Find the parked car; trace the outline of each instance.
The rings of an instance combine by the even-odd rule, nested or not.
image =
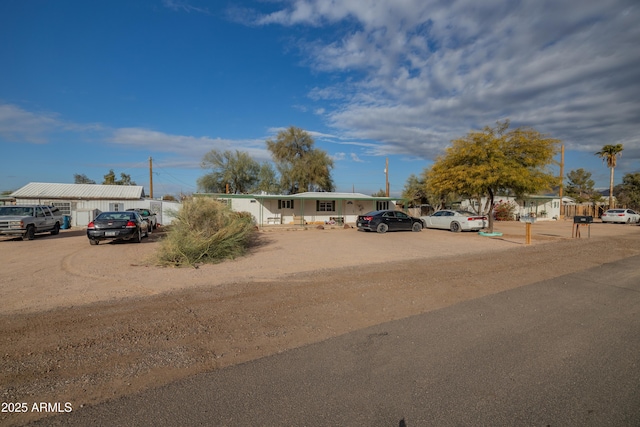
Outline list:
[[[609,209],[602,214],[601,219],[603,223],[640,223],[640,214],[630,209]]]
[[[101,240],[131,240],[140,243],[143,236],[148,238],[149,228],[148,222],[141,217],[137,212],[126,211],[124,212],[102,212],[91,222],[87,225],[87,236],[91,245],[98,245]]]
[[[150,227],[150,231],[156,229],[157,227],[157,219],[156,214],[148,209],[144,208],[132,208],[126,210],[136,212],[141,216],[143,220],[145,220],[149,223]]]
[[[440,210],[429,216],[420,217],[424,224],[425,228],[448,229],[453,232],[468,231],[477,231],[483,229],[488,225],[486,216],[479,215],[468,211],[456,210]]]
[[[379,233],[384,233],[388,231],[395,231],[404,230],[418,232],[422,230],[423,226],[422,222],[419,218],[411,217],[403,212],[391,210],[381,210],[370,212],[357,217],[357,229],[365,231],[375,231]]]
[[[57,207],[53,206],[37,205],[11,205],[11,206],[0,206],[0,235],[9,235],[22,237],[23,240],[33,240],[36,233],[42,233],[49,232],[53,235],[57,235],[63,223],[63,216]]]

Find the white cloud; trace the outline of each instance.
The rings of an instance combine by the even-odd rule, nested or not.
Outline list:
[[[53,114],[39,114],[26,111],[14,105],[8,104],[2,104],[0,107],[0,135],[10,141],[18,142],[41,143],[46,143],[50,133],[65,127],[65,125]]]
[[[355,162],[364,162],[363,160],[359,158],[357,154],[352,152],[353,153],[350,153],[351,160]]]
[[[336,86],[316,87],[309,92],[310,99],[338,103],[338,108],[324,112],[328,122],[341,137],[378,141],[369,153],[380,154],[394,153],[433,158],[454,138],[508,117],[515,126],[527,125],[564,140],[570,149],[589,151],[606,143],[624,143],[626,152],[635,157],[640,150],[640,60],[636,47],[640,45],[640,9],[631,0],[611,0],[604,2],[529,0],[518,2],[461,0],[453,3],[430,0],[382,0],[367,2],[343,2],[328,0],[291,0],[281,9],[258,18],[255,23],[265,25],[328,27],[329,31],[313,31],[319,37],[302,45],[310,66],[319,71],[342,76]]]
[[[114,131],[108,139],[110,143],[125,145],[129,147],[143,148],[155,152],[161,152],[174,153],[187,158],[195,159],[199,162],[206,153],[214,149],[219,150],[237,150],[246,152],[255,159],[259,161],[270,160],[270,155],[264,144],[264,140],[236,140],[217,138],[174,135],[152,130],[139,128],[121,128]]]

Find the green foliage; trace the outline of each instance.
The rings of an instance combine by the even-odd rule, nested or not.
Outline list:
[[[515,219],[516,209],[517,211],[517,205],[511,202],[507,201],[508,202],[499,202],[494,205],[493,211],[496,221],[511,221]]]
[[[104,177],[103,185],[136,185],[136,183],[132,181],[130,175],[123,173],[119,174],[121,178],[118,181],[112,168]]]
[[[371,195],[373,197],[386,197],[386,191],[382,189],[379,189],[379,190]]]
[[[596,194],[594,187],[595,183],[593,179],[591,179],[592,173],[586,171],[582,168],[570,171],[567,175],[567,179],[568,181],[566,189],[566,195],[575,199],[577,203],[582,203],[593,199]]]
[[[608,168],[615,168],[617,164],[617,158],[622,154],[620,154],[624,149],[622,144],[617,144],[613,145],[604,145],[600,151],[595,153],[595,155],[602,158],[603,162],[606,162]]]
[[[308,191],[333,191],[335,187],[331,175],[331,170],[334,166],[333,161],[325,151],[314,148],[314,141],[310,134],[299,128],[292,126],[278,133],[275,140],[266,140],[267,147],[272,154],[280,175],[282,189],[292,194]]]
[[[205,192],[218,193],[225,193],[227,184],[229,186],[229,192],[235,194],[241,194],[249,192],[257,183],[260,170],[260,166],[248,153],[237,150],[234,152],[228,150],[223,152],[215,149],[205,154],[201,166],[204,168],[211,168],[212,172],[197,179],[198,187]]]
[[[77,184],[96,184],[96,182],[87,177],[85,174],[74,174],[74,183]]]
[[[610,175],[609,198],[609,207],[610,209],[614,207],[613,199],[614,185],[614,170],[617,164],[617,159],[621,154],[623,150],[623,144],[617,144],[615,145],[607,145],[603,146],[602,150],[594,154],[601,158],[607,165],[610,169]]]
[[[640,171],[635,173],[628,173],[624,175],[622,183],[616,186],[615,189],[616,197],[620,205],[636,210],[640,210]]]
[[[254,186],[254,191],[258,192],[263,191],[269,194],[276,194],[280,192],[280,184],[277,176],[272,164],[268,162],[265,162],[260,165],[260,169],[258,175],[258,181],[255,187]]]
[[[403,190],[402,194],[402,198],[409,201],[409,206],[419,206],[424,204],[428,204],[429,196],[428,198],[427,189],[424,179],[419,179],[415,174],[411,174],[408,178]]]
[[[191,198],[184,202],[170,228],[167,237],[162,240],[158,253],[159,263],[163,265],[184,266],[191,266],[197,263],[216,263],[226,259],[232,259],[245,253],[255,234],[255,229],[251,215],[245,212],[233,212],[225,203],[206,197]]]
[[[438,158],[432,167],[426,174],[426,180],[431,192],[441,196],[453,193],[463,198],[476,198],[486,195],[489,201],[487,214],[489,218],[489,228],[492,232],[493,222],[492,209],[495,195],[499,193],[513,193],[518,196],[537,193],[558,184],[558,179],[547,168],[553,161],[559,141],[542,134],[531,128],[517,128],[509,131],[509,121],[497,122],[496,128],[485,127],[483,131],[472,131],[462,138],[452,141],[452,146],[447,149],[445,155]]]

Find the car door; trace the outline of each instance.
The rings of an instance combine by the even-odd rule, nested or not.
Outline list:
[[[38,206],[34,209],[35,213],[35,217],[34,222],[36,230],[37,231],[46,230],[48,227],[47,221],[48,222],[47,216],[43,207],[39,206]]]
[[[395,212],[396,218],[397,229],[400,230],[411,230],[412,226],[412,221],[410,217],[406,214],[402,212]]]
[[[434,228],[448,228],[448,224],[445,224],[446,220],[445,216],[447,211],[439,211],[435,213],[430,217],[431,221],[430,220],[431,224],[430,226]]]
[[[385,223],[388,227],[389,231],[392,231],[397,230],[397,222],[396,213],[392,211],[387,211],[382,214],[382,222]]]

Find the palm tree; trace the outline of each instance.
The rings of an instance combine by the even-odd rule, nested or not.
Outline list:
[[[617,163],[617,158],[623,150],[623,144],[618,144],[614,145],[607,145],[603,146],[602,150],[594,154],[603,159],[603,163],[604,161],[610,169],[610,177],[609,200],[609,209],[613,209],[613,206],[614,171]]]

